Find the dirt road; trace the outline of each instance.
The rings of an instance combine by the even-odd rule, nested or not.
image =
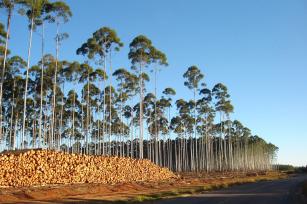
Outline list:
[[[307,175],[299,175],[301,176],[291,177],[287,179],[272,181],[266,181],[255,183],[236,186],[221,190],[213,191],[208,193],[197,195],[191,197],[177,198],[171,199],[146,202],[144,204],[183,204],[247,204],[295,204],[291,191],[302,181],[307,179]]]

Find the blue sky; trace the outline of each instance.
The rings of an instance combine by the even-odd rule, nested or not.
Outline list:
[[[75,51],[94,31],[103,26],[109,26],[117,31],[125,46],[114,58],[114,68],[123,67],[129,68],[130,64],[127,55],[129,50],[128,45],[135,36],[142,34],[148,36],[156,47],[166,53],[170,65],[159,73],[159,89],[171,86],[177,90],[177,97],[192,97],[192,93],[184,87],[182,75],[189,65],[197,65],[204,73],[206,82],[210,88],[216,83],[221,82],[228,86],[235,109],[232,118],[238,119],[254,133],[275,144],[280,148],[278,159],[280,163],[290,163],[296,165],[307,165],[307,15],[307,1],[303,0],[211,0],[178,0],[174,1],[158,0],[153,1],[135,0],[128,1],[114,0],[110,1],[102,0],[68,0],[74,15],[70,22],[61,27],[61,31],[69,33],[70,38],[63,43],[60,53],[60,59],[77,60],[83,59],[75,55]],[[12,32],[10,47],[13,53],[26,57],[28,33],[26,26],[26,20],[16,14],[12,20]],[[55,28],[52,24],[47,26],[46,46],[47,52],[55,54],[54,43]],[[40,48],[39,35],[34,33],[31,63],[36,63],[40,56]],[[3,23],[6,17],[1,10],[0,19]]]

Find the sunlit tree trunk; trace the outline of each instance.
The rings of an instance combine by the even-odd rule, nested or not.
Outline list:
[[[4,77],[5,79],[6,64],[7,58],[8,46],[10,35],[10,27],[11,23],[12,9],[8,9],[7,26],[6,38],[5,45],[4,55],[3,62],[1,78],[0,87],[0,138],[2,138],[2,124],[3,120],[2,109],[2,103],[3,89]]]
[[[25,89],[24,96],[23,113],[22,127],[21,144],[22,148],[24,148],[25,130],[26,113],[27,103],[26,105],[27,100],[28,82],[29,75],[30,61],[31,54],[32,42],[33,30],[34,22],[34,18],[31,19],[30,32],[29,41],[28,52],[27,65],[26,70]]]
[[[41,147],[42,129],[42,122],[43,104],[43,90],[44,72],[44,34],[44,22],[42,22],[42,40],[41,49],[42,54],[41,61],[41,76],[40,99],[40,106],[39,121],[39,125],[38,142],[39,148]]]

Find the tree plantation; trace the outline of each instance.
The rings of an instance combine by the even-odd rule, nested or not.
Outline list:
[[[60,33],[61,28],[73,15],[68,5],[61,1],[35,0],[0,0],[1,13],[7,15],[7,22],[0,22],[0,107],[0,150],[15,150],[40,148],[79,154],[129,157],[133,159],[147,159],[162,167],[166,167],[174,171],[242,171],[271,169],[276,157],[277,147],[254,134],[238,120],[230,119],[234,110],[227,87],[223,83],[218,83],[212,87],[207,87],[205,75],[201,68],[194,65],[186,68],[181,80],[194,97],[190,98],[180,98],[173,87],[158,87],[159,81],[158,75],[164,67],[168,66],[167,56],[149,39],[143,35],[136,36],[128,45],[124,45],[116,31],[108,27],[97,28],[74,52],[83,57],[84,61],[71,61],[60,57],[62,42],[68,37],[68,33]],[[29,21],[22,29],[29,29],[28,47],[19,47],[28,51],[26,60],[10,51],[10,33],[19,31],[10,29],[11,21],[14,21],[13,14],[22,15]],[[129,52],[127,56],[131,63],[130,69],[113,67],[113,55],[124,46],[129,46]],[[32,38],[34,31],[41,34],[41,53],[32,53]],[[54,54],[45,53],[45,40],[55,40]],[[54,38],[45,39],[45,27],[55,23]],[[38,62],[31,62],[32,54],[41,57]],[[147,89],[150,83],[154,90]]]

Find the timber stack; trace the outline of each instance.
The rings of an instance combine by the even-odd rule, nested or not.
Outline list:
[[[94,183],[108,183],[112,184],[116,183],[135,182],[146,182],[168,180],[176,177],[173,173],[166,168],[159,167],[148,160],[140,160],[122,157],[90,156],[89,155],[73,154],[48,150],[30,150],[19,153],[6,153],[0,155],[0,186],[10,186],[15,187],[32,186],[36,186],[52,184]]]

